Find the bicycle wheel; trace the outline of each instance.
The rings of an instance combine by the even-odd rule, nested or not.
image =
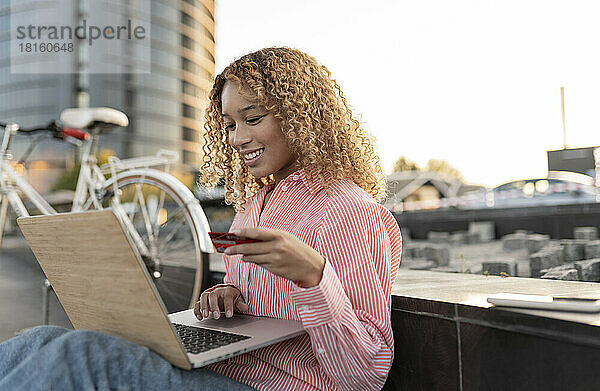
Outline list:
[[[190,308],[195,303],[201,291],[207,288],[210,282],[209,259],[208,254],[201,251],[197,220],[197,213],[181,194],[181,189],[177,190],[160,178],[147,174],[125,173],[120,174],[117,181],[120,192],[119,203],[115,205],[113,183],[110,179],[105,186],[102,201],[103,207],[120,208],[121,212],[126,214],[125,226],[134,229],[142,243],[136,242],[136,238],[132,238],[169,313]]]

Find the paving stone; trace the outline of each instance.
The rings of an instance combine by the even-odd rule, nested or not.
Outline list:
[[[544,269],[541,270],[540,273],[544,274],[552,270],[558,271],[563,270],[576,269],[576,267],[575,262],[569,262],[571,263],[567,263],[560,265],[551,267]]]
[[[587,259],[591,259],[600,258],[600,240],[595,240],[593,241],[587,242],[585,245],[584,252],[586,260]]]
[[[404,227],[400,227],[402,238],[403,243],[407,243],[411,241],[411,233],[409,228]]]
[[[526,233],[518,232],[514,232],[516,233],[506,235],[502,237],[503,248],[506,250],[518,250],[526,248],[528,236]]]
[[[447,232],[441,232],[432,231],[428,232],[428,241],[431,243],[436,243],[434,244],[443,243],[449,243],[450,239],[450,234]]]
[[[435,267],[436,267],[436,263],[432,261],[424,260],[414,260],[406,264],[409,270],[429,270]]]
[[[484,243],[489,242],[495,239],[495,227],[493,222],[485,221],[479,222],[470,222],[468,226],[468,230],[469,234],[477,234],[479,238],[479,242]]]
[[[483,273],[487,272],[488,274],[493,275],[500,275],[501,273],[505,273],[512,276],[512,268],[510,264],[506,262],[482,262],[482,269]]]
[[[564,265],[561,266],[545,270],[544,269],[545,273],[540,277],[543,279],[566,280],[571,281],[579,281],[580,277],[579,278],[579,273],[577,269],[572,267],[574,265]]]
[[[528,235],[533,233],[532,231],[526,230],[516,230],[515,229],[514,234],[521,234]]]
[[[575,227],[574,230],[574,238],[588,241],[597,240],[598,238],[598,231],[597,227]]]
[[[467,236],[467,240],[469,244],[476,244],[481,243],[480,236],[478,233],[468,233]]]
[[[536,234],[532,234],[527,236],[526,243],[526,247],[529,254],[531,254],[540,251],[544,247],[545,247],[550,243],[550,239],[549,235]]]
[[[3,248],[0,254],[0,343],[14,336],[20,330],[42,324],[43,319],[42,308],[42,289],[43,273],[34,256],[21,234],[10,237],[11,247]],[[71,324],[53,290],[49,294],[49,324],[72,328]]]
[[[449,240],[450,244],[454,245],[454,246],[468,243],[468,232],[466,231],[458,231],[453,233],[452,233]]]
[[[564,264],[564,254],[562,246],[550,245],[535,253],[529,256],[530,272],[531,277],[538,278],[542,275],[541,270],[547,269]]]
[[[600,258],[595,259],[589,259],[575,262],[575,266],[579,273],[579,281],[596,282],[600,282]]]
[[[563,248],[564,256],[564,262],[570,262],[585,259],[585,247],[586,241],[577,239],[564,239],[559,242]]]
[[[405,256],[408,258],[423,258],[425,257],[424,252],[424,247],[428,244],[424,243],[409,242],[403,246],[403,256]]]
[[[427,260],[435,262],[437,266],[448,266],[450,258],[450,250],[449,245],[445,244],[433,244],[425,247],[424,252],[425,257]]]
[[[439,267],[435,267],[430,269],[432,271],[442,272],[451,273],[459,273],[460,271],[458,268],[450,266],[443,266]]]
[[[412,259],[413,257],[413,249],[408,247],[408,244],[404,244],[403,242],[402,253],[402,259]]]

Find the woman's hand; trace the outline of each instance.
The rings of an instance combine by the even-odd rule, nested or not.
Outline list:
[[[200,300],[195,303],[194,310],[195,316],[200,320],[212,317],[218,319],[222,310],[224,311],[227,318],[232,317],[235,309],[239,312],[248,312],[248,306],[241,294],[240,290],[233,286],[223,286],[215,288],[211,291],[205,291],[200,295]]]
[[[229,255],[243,254],[242,261],[251,262],[257,264],[275,274],[293,281],[306,288],[318,285],[321,280],[325,262],[322,256],[314,249],[297,239],[294,235],[282,230],[258,227],[254,228],[244,228],[231,232],[246,238],[263,240],[262,242],[241,244],[227,248],[225,253]]]

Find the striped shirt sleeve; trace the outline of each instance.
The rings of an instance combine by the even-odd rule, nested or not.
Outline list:
[[[326,217],[320,231],[316,249],[326,261],[320,285],[309,288],[296,287],[290,295],[304,326],[310,336],[313,352],[330,380],[340,389],[382,389],[393,360],[393,337],[390,317],[391,287],[400,262],[401,248],[401,237],[399,227],[390,212],[379,204],[363,201],[340,201],[329,206]]]

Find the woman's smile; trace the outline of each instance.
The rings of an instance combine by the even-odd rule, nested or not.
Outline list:
[[[263,148],[250,153],[242,153],[242,155],[247,166],[254,166],[260,158],[265,150],[264,146]]]

